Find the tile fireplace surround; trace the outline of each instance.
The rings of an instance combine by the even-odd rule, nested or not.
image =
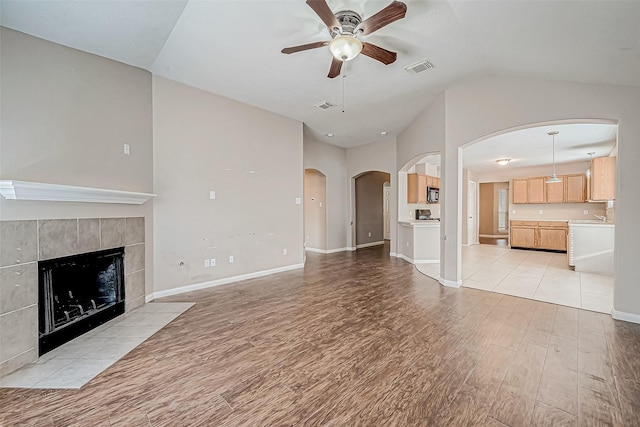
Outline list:
[[[143,217],[129,218],[102,218],[0,221],[0,377],[38,359],[38,261],[80,254],[125,246],[125,311],[129,311],[144,304],[145,292],[145,226]]]

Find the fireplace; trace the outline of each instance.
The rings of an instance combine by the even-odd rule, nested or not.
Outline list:
[[[38,262],[39,276],[39,355],[43,354],[123,313],[125,308],[124,265],[124,247],[43,261]]]

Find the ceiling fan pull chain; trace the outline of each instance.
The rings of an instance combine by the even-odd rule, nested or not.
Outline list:
[[[342,78],[343,76],[342,83],[343,81],[342,88],[342,111],[344,114],[345,110],[345,84],[346,74],[343,74]]]

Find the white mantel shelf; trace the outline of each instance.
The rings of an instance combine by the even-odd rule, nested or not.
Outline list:
[[[156,196],[155,194],[134,192],[115,190],[44,183],[9,180],[0,180],[0,193],[5,199],[14,200],[60,201],[73,202],[113,203],[120,204],[134,204],[139,205],[144,203],[151,198]]]

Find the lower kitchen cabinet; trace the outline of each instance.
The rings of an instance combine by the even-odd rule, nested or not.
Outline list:
[[[510,246],[513,248],[519,248],[542,249],[560,251],[567,251],[567,245],[568,221],[519,221],[513,220],[510,225]]]

